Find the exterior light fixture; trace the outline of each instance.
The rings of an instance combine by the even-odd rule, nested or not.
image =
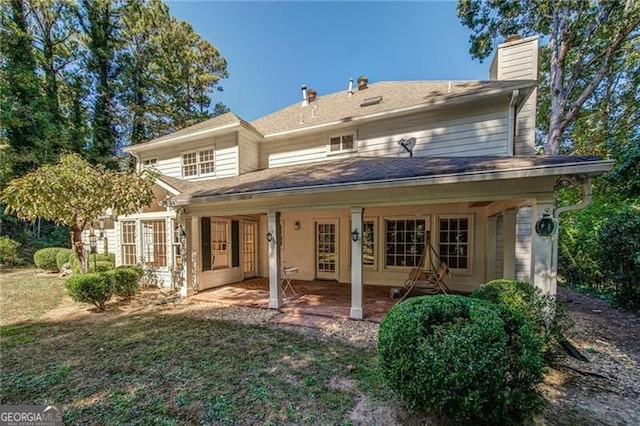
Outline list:
[[[90,253],[97,253],[97,236],[95,235],[93,227],[91,227],[89,236],[88,237],[89,239]]]
[[[300,230],[301,226],[300,221],[298,220],[296,220],[294,224],[294,229],[296,230]]]
[[[357,228],[352,231],[351,236],[353,242],[357,242],[359,238],[359,233],[357,229]]]
[[[266,238],[268,242],[274,241],[273,240],[273,234],[270,232],[269,231],[266,235]]]
[[[539,218],[535,225],[535,229],[537,234],[545,237],[550,236],[556,233],[558,227],[555,219],[548,213],[544,213],[541,218]]]

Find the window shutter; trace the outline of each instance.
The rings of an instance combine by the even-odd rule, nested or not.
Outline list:
[[[202,265],[201,271],[211,270],[211,223],[210,218],[204,216],[201,220],[201,243]]]
[[[240,244],[239,225],[239,221],[235,220],[231,222],[232,258],[232,267],[240,267]]]

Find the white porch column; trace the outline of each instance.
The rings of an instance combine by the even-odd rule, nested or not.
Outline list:
[[[193,294],[193,289],[190,285],[192,275],[191,272],[191,262],[188,254],[191,252],[192,242],[192,238],[188,238],[192,229],[189,225],[190,217],[183,214],[177,214],[175,220],[179,223],[181,231],[179,236],[181,260],[182,264],[181,273],[181,279],[182,285],[180,289],[180,296],[183,297],[189,296]]]
[[[274,309],[279,309],[282,304],[281,275],[282,268],[281,263],[281,246],[280,237],[282,234],[280,227],[280,212],[267,212],[268,232],[266,238],[270,235],[271,241],[267,241],[269,258],[269,308]]]
[[[509,210],[503,213],[503,228],[502,232],[503,238],[503,270],[502,277],[505,279],[515,279],[516,261],[515,251],[516,249],[516,216],[517,212],[514,210]]]
[[[554,206],[553,201],[547,200],[538,200],[532,207],[532,232],[531,255],[531,282],[545,293],[556,294],[557,277],[553,267],[553,256],[554,252],[553,247],[554,236],[540,236],[535,230],[535,225],[538,219],[544,214],[548,214],[552,217]]]
[[[363,217],[364,207],[353,207],[351,210],[351,218],[352,228],[350,234],[357,229],[358,235],[358,239],[354,242],[351,234],[349,237],[351,241],[351,302],[350,317],[354,319],[363,319],[363,263],[362,248],[363,226]]]

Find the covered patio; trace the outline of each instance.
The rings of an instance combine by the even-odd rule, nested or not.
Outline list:
[[[295,293],[288,290],[279,309],[283,313],[295,315],[312,315],[343,319],[350,319],[351,297],[351,284],[319,280],[312,281],[290,280]],[[269,278],[252,278],[243,281],[200,292],[190,297],[193,301],[216,302],[232,305],[269,309]],[[370,285],[364,285],[364,306],[363,319],[368,321],[379,322],[390,309],[400,300],[389,296],[394,287]]]

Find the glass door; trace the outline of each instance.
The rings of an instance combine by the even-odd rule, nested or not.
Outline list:
[[[337,220],[324,220],[316,222],[316,277],[320,279],[338,280],[338,254],[337,229]]]
[[[253,222],[244,221],[242,228],[242,232],[243,274],[244,278],[247,278],[256,276],[256,246],[257,224]]]

